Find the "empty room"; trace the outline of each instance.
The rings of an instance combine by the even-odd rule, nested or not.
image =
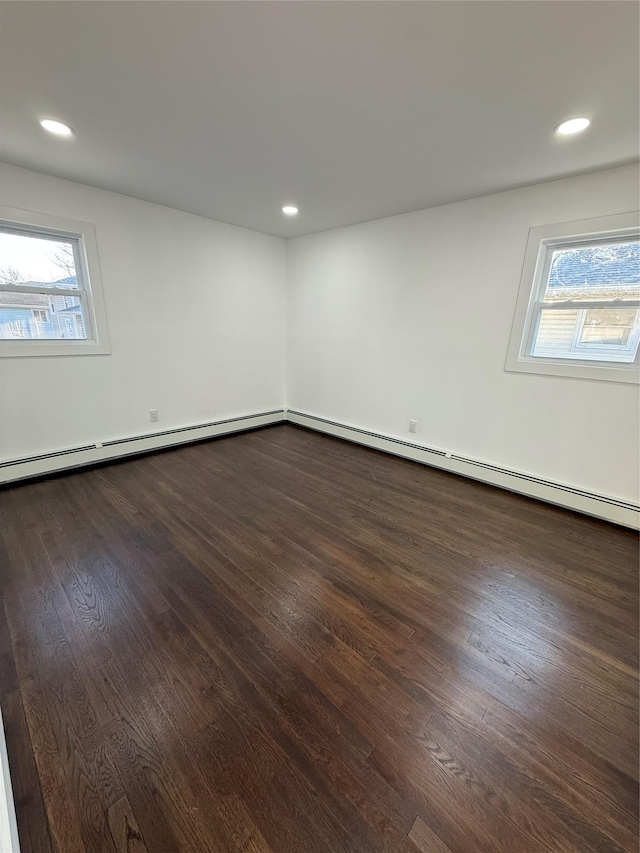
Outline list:
[[[640,4],[626,0],[253,0],[0,0],[0,853],[635,853],[638,848],[638,589],[640,506]]]

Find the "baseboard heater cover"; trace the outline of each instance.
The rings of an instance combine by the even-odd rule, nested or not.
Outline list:
[[[275,409],[269,411],[227,418],[222,420],[114,439],[0,462],[0,484],[13,482],[132,455],[275,424],[286,421],[458,474],[635,529],[640,529],[640,506],[608,496],[598,494],[456,454],[449,454],[441,449],[429,447],[295,410]]]
[[[239,432],[286,421],[285,411],[281,408],[270,411],[239,416],[202,424],[189,425],[167,430],[108,440],[52,452],[0,462],[0,484],[7,483],[57,472],[172,446]]]
[[[289,409],[287,413],[287,421],[302,426],[432,466],[547,502],[635,529],[640,529],[640,506],[611,497],[590,492],[569,485],[558,483],[475,459],[418,444],[313,415]]]

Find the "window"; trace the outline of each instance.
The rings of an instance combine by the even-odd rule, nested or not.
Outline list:
[[[640,233],[637,214],[626,214],[592,220],[531,228],[506,366],[506,370],[628,382],[638,382],[638,353],[640,341]]]
[[[23,211],[0,208],[0,356],[37,356],[109,353],[109,347],[94,233],[91,225]]]

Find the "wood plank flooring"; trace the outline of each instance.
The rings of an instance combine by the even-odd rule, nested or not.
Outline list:
[[[638,813],[638,537],[629,531],[464,479],[289,426],[279,426],[2,490],[0,494],[0,689],[23,853],[125,853],[236,853],[573,853],[637,851]]]

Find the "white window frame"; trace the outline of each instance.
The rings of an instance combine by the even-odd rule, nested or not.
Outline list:
[[[41,291],[33,287],[17,285],[1,285],[2,292],[7,292],[70,296],[80,299],[87,335],[86,339],[0,339],[0,357],[39,357],[81,355],[99,355],[111,353],[95,232],[93,224],[35,212],[0,206],[0,228],[27,236],[56,238],[72,242],[78,288],[51,288]]]
[[[540,226],[530,228],[505,367],[505,371],[629,383],[640,383],[640,350],[632,364],[587,358],[577,350],[575,359],[531,355],[549,273],[552,255],[555,248],[610,241],[617,239],[637,239],[640,235],[640,215],[638,211],[595,218]],[[582,310],[607,307],[640,307],[640,301],[625,300],[621,302],[591,301],[554,303],[553,308]],[[549,309],[549,302],[543,306]],[[597,350],[605,356],[605,351]]]

